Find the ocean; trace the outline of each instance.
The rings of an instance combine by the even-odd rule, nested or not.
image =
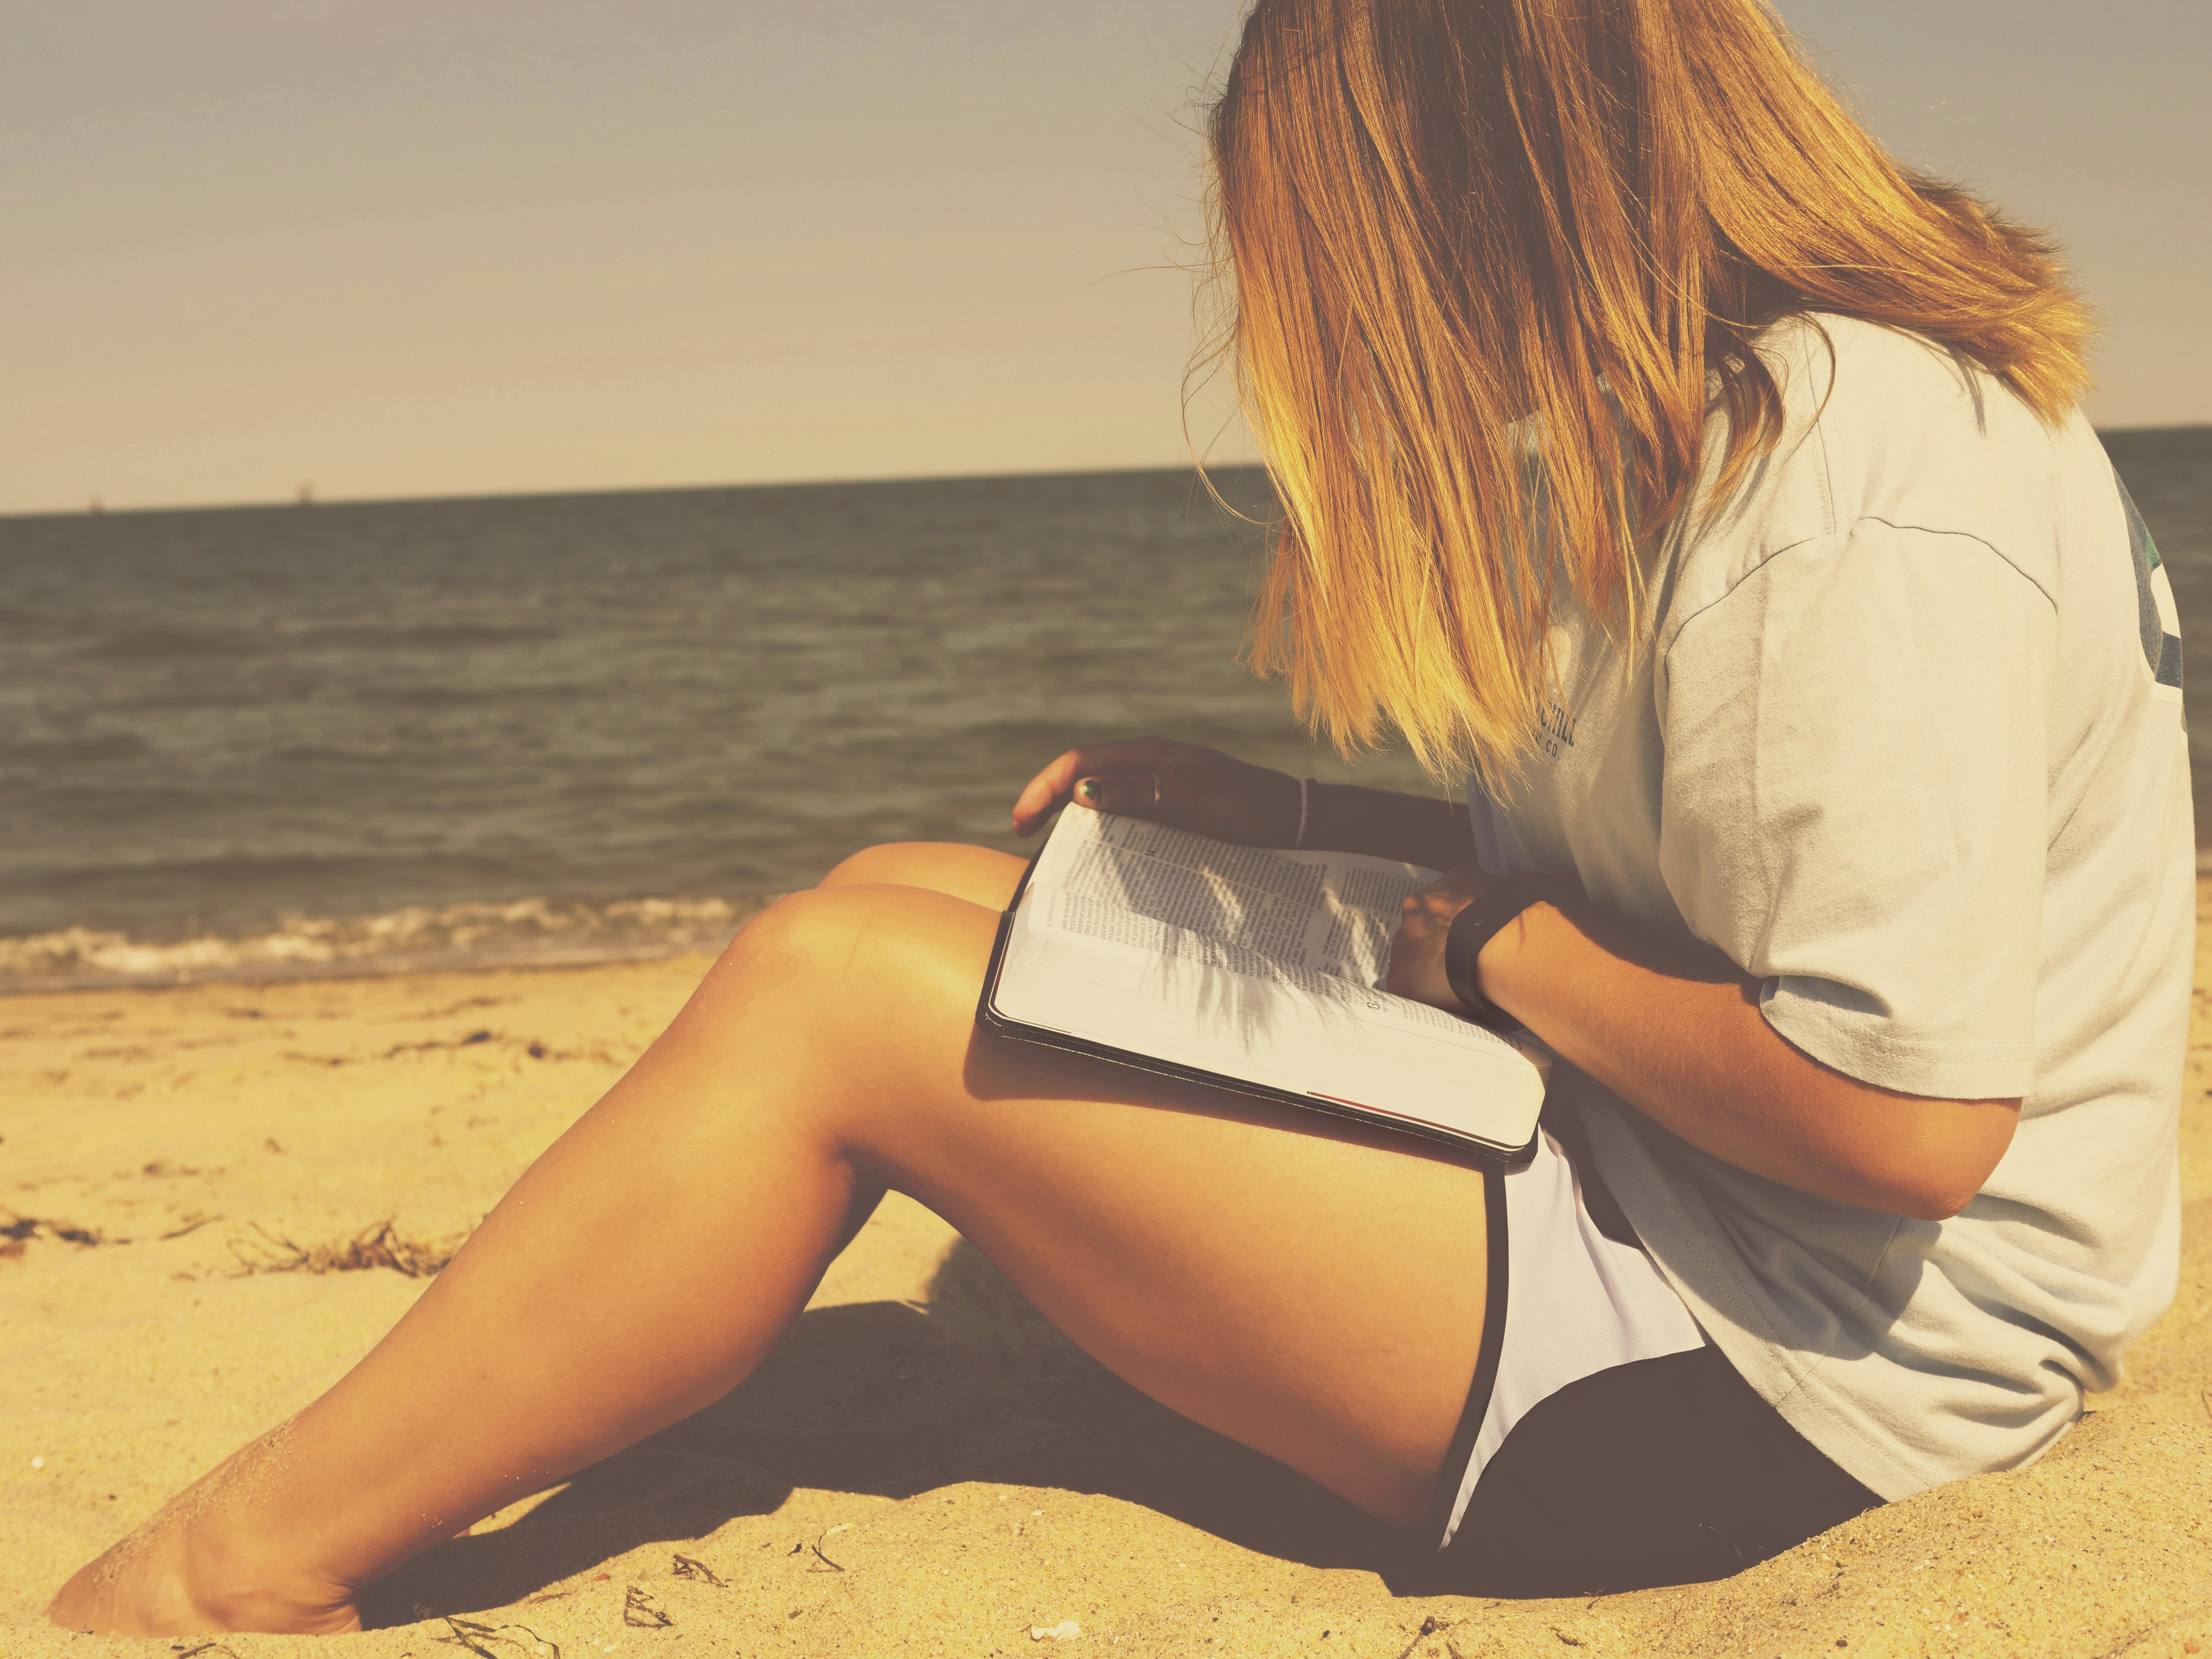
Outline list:
[[[1227,511],[1187,471],[0,519],[0,988],[182,980],[519,961],[582,961],[719,944],[768,897],[809,884],[849,852],[886,839],[963,839],[1015,850],[1007,813],[1020,786],[1065,747],[1162,729],[1276,763],[1346,776],[1237,661],[1261,544],[1254,526],[1272,499],[1256,471],[1217,474]],[[1359,775],[1420,788],[1418,771],[1386,757]]]
[[[1188,471],[0,518],[0,990],[620,958],[718,945],[769,897],[808,884],[850,851],[887,839],[958,839],[1017,850],[1006,812],[1022,783],[1066,746],[1156,731],[1319,775],[1438,793],[1401,754],[1346,767],[1291,720],[1282,688],[1255,680],[1238,661],[1272,496],[1261,473],[1218,471],[1219,504]],[[2212,428],[2108,433],[2106,441],[2171,569],[2189,661],[2212,665]],[[2192,736],[2203,827],[2212,760]]]

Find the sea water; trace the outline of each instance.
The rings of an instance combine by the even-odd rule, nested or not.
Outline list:
[[[1017,851],[1007,810],[1023,782],[1066,746],[1147,732],[1180,736],[1290,769],[1439,793],[1401,754],[1346,769],[1297,726],[1281,687],[1255,680],[1239,662],[1273,502],[1258,472],[1217,472],[1218,502],[1188,471],[0,519],[0,989],[515,961],[593,960],[717,945],[767,898],[810,884],[843,855],[883,840],[963,840]],[[2108,434],[2107,441],[2171,568],[2190,661],[2212,659],[2212,428]],[[2200,825],[2212,763],[2199,755]]]
[[[1007,822],[1017,791],[1064,748],[1099,738],[1166,732],[1279,765],[1345,776],[1238,661],[1271,497],[1257,472],[1216,474],[1225,506],[1183,471],[0,519],[0,988],[518,960],[580,960],[718,944],[768,896],[810,884],[842,856],[883,840],[961,840],[1022,851]],[[1387,757],[1361,774],[1392,786],[1426,787],[1415,769]]]

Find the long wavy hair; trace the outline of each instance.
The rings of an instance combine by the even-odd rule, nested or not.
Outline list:
[[[1887,155],[1813,70],[1763,0],[1257,0],[1210,120],[1211,213],[1226,349],[1283,508],[1249,652],[1258,670],[1287,678],[1300,713],[1349,754],[1398,734],[1431,774],[1516,775],[1549,696],[1545,638],[1566,592],[1632,653],[1644,601],[1639,549],[1682,513],[1709,461],[1720,498],[1783,434],[1782,392],[1752,341],[1786,314],[1824,311],[1906,331],[1987,369],[2047,421],[2061,420],[2085,386],[2088,319],[2048,240]],[[1725,452],[1701,454],[1716,407]]]

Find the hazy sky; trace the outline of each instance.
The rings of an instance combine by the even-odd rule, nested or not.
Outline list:
[[[0,0],[0,512],[285,498],[470,493],[1171,464],[1184,454],[1177,387],[1190,339],[1187,240],[1197,230],[1189,112],[1242,9],[1217,0]],[[2108,325],[2093,413],[2109,425],[2212,421],[2212,7],[2163,0],[1784,0],[1784,9],[1900,154],[1966,179],[2063,234]]]

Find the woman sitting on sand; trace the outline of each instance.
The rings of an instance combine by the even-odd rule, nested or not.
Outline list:
[[[1078,1343],[1141,1390],[1404,1527],[1442,1589],[1554,1594],[1723,1576],[1883,1501],[2045,1451],[2171,1297],[2177,1265],[2176,1127],[2193,933],[2191,829],[2172,611],[2154,550],[2081,413],[2082,313],[2045,245],[1965,196],[1899,168],[1802,64],[1757,0],[1260,0],[1212,123],[1218,227],[1236,295],[1233,353],[1284,503],[1258,648],[1316,721],[1352,746],[1393,728],[1432,769],[1475,777],[1466,809],[1297,780],[1165,739],[1075,750],[1037,775],[1013,808],[1024,834],[1072,800],[1262,845],[1323,846],[1456,868],[1408,905],[1390,966],[1394,988],[1462,1012],[1444,946],[1463,907],[1489,932],[1462,990],[1524,1024],[1560,1056],[1534,1162],[1487,1173],[1418,1142],[977,1031],[973,1011],[1016,860],[957,845],[878,847],[753,921],[637,1066],[538,1161],[382,1344],[300,1417],[242,1451],[62,1589],[57,1621],[113,1632],[348,1629],[361,1588],[456,1530],[704,1407],[759,1364],[886,1188],[909,1194],[953,1223]]]

